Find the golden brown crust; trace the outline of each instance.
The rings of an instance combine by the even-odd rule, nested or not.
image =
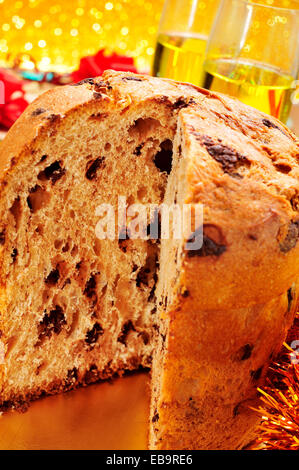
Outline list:
[[[103,76],[95,79],[86,79],[76,84],[54,88],[44,93],[31,103],[6,135],[4,145],[0,145],[0,166],[1,180],[11,165],[11,161],[14,157],[14,166],[23,151],[34,143],[40,134],[47,129],[51,129],[56,120],[61,119],[71,112],[78,110],[85,105],[99,99],[109,100],[111,105],[124,110],[134,102],[144,101],[149,98],[172,104],[181,97],[198,95],[191,85],[187,86],[166,80],[160,80],[159,88],[152,78],[140,75],[136,76],[136,80],[131,79],[135,75],[128,73],[117,73],[113,71],[106,71]]]
[[[186,149],[192,157],[187,170],[188,192],[186,202],[204,204],[204,236],[206,240],[212,239],[224,248],[221,256],[196,256],[193,252],[185,253],[184,261],[186,286],[191,289],[203,309],[244,307],[252,303],[263,303],[287,290],[299,275],[299,213],[295,203],[299,196],[299,167],[298,162],[299,146],[293,135],[272,122],[273,126],[263,124],[264,117],[249,109],[245,118],[242,107],[235,104],[228,111],[228,104],[222,105],[223,97],[214,113],[215,102],[208,108],[209,103],[199,104],[196,109],[184,112],[182,117]],[[195,281],[201,279],[200,292]],[[209,295],[214,291],[216,296]],[[207,276],[210,271],[213,275]]]
[[[298,295],[294,296],[292,305],[289,304],[289,296],[287,292],[277,298],[266,303],[226,310],[200,310],[197,301],[192,299],[192,290],[187,297],[181,298],[181,303],[174,312],[169,312],[168,338],[165,342],[165,347],[160,395],[152,413],[151,449],[238,449],[244,447],[254,436],[254,429],[260,418],[252,409],[257,407],[258,398],[257,387],[263,383],[269,362],[276,356],[294,317]],[[154,361],[153,367],[161,367]]]

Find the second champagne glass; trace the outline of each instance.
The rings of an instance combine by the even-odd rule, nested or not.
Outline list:
[[[197,85],[201,85],[202,67],[206,45],[211,26],[220,0],[166,0],[163,11],[160,24],[153,67],[153,75],[183,81],[191,82]]]
[[[298,40],[299,22],[299,10],[269,6],[247,0],[222,0],[213,25],[207,48],[205,61],[203,66],[204,72],[202,86],[213,91],[219,91],[236,97],[245,103],[263,111],[286,122],[292,105],[292,98],[295,94],[296,83],[299,61],[299,44]]]

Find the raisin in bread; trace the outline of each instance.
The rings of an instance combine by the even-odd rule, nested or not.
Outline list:
[[[250,440],[258,418],[250,408],[255,403],[257,386],[261,384],[269,362],[279,350],[295,313],[299,272],[299,190],[298,139],[279,122],[232,99],[187,84],[126,73],[109,72],[97,79],[88,79],[75,85],[60,87],[45,93],[29,106],[9,132],[0,148],[0,221],[1,291],[0,340],[5,357],[0,366],[0,398],[2,410],[24,406],[37,397],[70,389],[142,367],[152,367],[150,430],[150,449],[240,449]],[[203,246],[194,251],[186,250],[186,243],[194,234],[190,233],[185,239],[148,240],[125,238],[100,240],[94,232],[98,222],[97,207],[102,203],[117,205],[119,195],[125,196],[128,204],[204,204]]]

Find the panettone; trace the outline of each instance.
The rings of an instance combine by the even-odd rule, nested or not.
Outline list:
[[[2,410],[22,407],[41,395],[64,391],[142,367],[152,369],[150,427],[150,449],[237,449],[249,442],[258,418],[251,408],[270,361],[279,350],[294,316],[297,302],[296,284],[299,278],[299,147],[297,138],[280,122],[231,98],[203,90],[192,85],[127,73],[108,71],[101,77],[48,91],[31,104],[11,129],[0,147],[0,238],[1,276],[0,339],[6,353],[0,369],[0,397]],[[100,239],[97,234],[100,205],[118,206],[119,196],[125,198],[127,207],[137,203],[146,207],[163,204],[204,208],[202,225],[180,238],[153,238],[148,233],[150,221],[144,239],[134,239],[125,223],[115,238]],[[202,245],[193,251],[186,248],[197,232],[202,234]]]

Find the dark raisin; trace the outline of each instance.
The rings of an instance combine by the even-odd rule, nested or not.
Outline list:
[[[281,252],[286,253],[288,252],[295,247],[299,238],[299,221],[295,221],[297,222],[292,222],[290,223],[288,228],[288,232],[284,240],[280,244],[280,248]]]
[[[147,345],[149,342],[150,337],[148,333],[144,331],[145,332],[141,332],[137,335],[140,336],[141,336],[142,339],[144,344]]]
[[[11,254],[11,256],[13,260],[14,263],[18,254],[18,250],[15,248],[14,248]]]
[[[141,154],[141,150],[144,144],[145,143],[141,143],[140,145],[135,148],[134,153],[136,156],[140,156]]]
[[[292,171],[292,167],[289,165],[285,163],[281,163],[279,164],[275,164],[275,168],[280,172],[284,174],[287,174],[291,172]]]
[[[142,284],[147,286],[149,282],[150,272],[151,272],[149,268],[145,266],[146,267],[141,267],[137,275],[136,279],[136,283],[137,287],[140,287],[141,285]]]
[[[73,369],[68,370],[66,378],[64,384],[66,389],[72,388],[76,383],[78,379],[78,370],[75,366]]]
[[[90,298],[95,294],[96,284],[96,279],[95,275],[91,275],[91,276],[87,282],[85,286],[84,293],[88,298]]]
[[[38,329],[39,337],[39,341],[46,337],[50,338],[52,335],[52,333],[59,334],[61,331],[63,326],[66,322],[62,309],[59,305],[55,305],[55,309],[51,310],[49,314],[45,314],[43,319],[40,323]]]
[[[99,92],[93,92],[93,95],[94,99],[101,99],[102,98],[102,94]]]
[[[297,194],[295,194],[290,200],[290,202],[291,206],[294,211],[299,211],[299,195]]]
[[[165,172],[168,174],[170,174],[172,167],[172,161],[173,155],[172,144],[171,140],[167,139],[160,144],[160,151],[158,151],[153,160],[155,165],[161,172]]]
[[[94,88],[96,91],[105,93],[107,90],[111,90],[112,88],[109,84],[104,82],[105,81],[99,81],[95,83],[94,84]]]
[[[181,292],[181,296],[185,298],[189,297],[190,293],[187,289],[183,289]]]
[[[223,144],[218,140],[218,142],[214,142],[210,137],[196,132],[192,133],[196,135],[198,134],[198,138],[196,137],[205,147],[207,151],[217,162],[221,164],[222,168],[225,173],[230,173],[242,165],[250,166],[250,162],[247,157],[241,154],[237,151]],[[237,176],[234,172],[231,176]]]
[[[157,411],[157,409],[156,409],[153,416],[152,421],[154,423],[158,421],[159,419],[159,413]]]
[[[100,167],[103,167],[105,159],[105,157],[99,157],[93,161],[89,162],[88,161],[86,172],[86,177],[88,180],[92,180],[96,177],[97,171]]]
[[[33,212],[33,207],[32,202],[30,196],[28,196],[26,200],[27,202],[27,204],[31,212]],[[28,193],[33,194],[39,190],[37,189],[41,189],[39,185],[36,185],[28,191],[30,192]]]
[[[127,240],[119,240],[118,243],[119,247],[123,252],[124,253],[128,252],[127,251]]]
[[[6,409],[5,406],[1,405],[1,411],[8,411],[12,409],[17,411],[21,413],[25,413],[28,410],[29,406],[29,400],[24,399],[24,397],[19,395],[10,400],[3,402],[7,404],[7,405]]]
[[[122,328],[121,333],[118,338],[117,341],[125,345],[126,345],[126,341],[129,333],[131,331],[135,331],[135,328],[131,320],[129,320],[124,324]]]
[[[93,328],[86,333],[85,342],[90,345],[93,345],[98,340],[99,336],[103,334],[103,329],[98,322],[94,324]]]
[[[260,367],[260,368],[254,371],[251,371],[250,374],[252,378],[254,381],[258,381],[260,378],[262,374],[263,368],[264,367]]]
[[[210,238],[204,233],[204,229],[200,226],[189,238],[186,243],[195,243],[197,236],[200,235],[203,229],[203,239],[201,248],[193,250],[186,247],[188,257],[193,257],[200,256],[198,257],[217,256],[221,256],[227,249],[225,245],[216,242]]]
[[[47,156],[48,155],[43,155],[40,160],[40,163],[46,160]]]
[[[236,405],[233,410],[233,416],[235,417],[239,415],[240,413],[240,407],[241,403],[240,403]]]
[[[176,109],[181,109],[187,107],[189,105],[189,101],[185,98],[181,97],[177,99],[173,105],[173,108]]]
[[[125,81],[134,81],[140,82],[144,81],[140,78],[135,77],[131,76],[125,76],[127,77],[123,77],[122,80]]]
[[[0,245],[4,245],[5,241],[5,229],[3,229],[0,233]]]
[[[90,115],[89,119],[92,120],[101,120],[107,117],[108,115],[108,113],[102,113],[98,112],[100,113],[94,113]]]
[[[33,211],[33,207],[31,203],[30,197],[27,197],[27,204],[31,212]]]
[[[93,363],[88,371],[87,370],[84,376],[84,381],[87,385],[88,384],[95,382],[99,378],[99,374],[97,366],[94,364]]]
[[[243,361],[249,359],[251,356],[253,348],[253,345],[249,344],[246,344],[240,348],[236,355],[236,360]]]
[[[86,78],[76,83],[71,84],[71,86],[79,86],[85,84],[95,85],[93,84],[95,83],[93,79],[94,78]]]
[[[45,280],[45,283],[49,285],[54,285],[58,282],[60,275],[59,270],[57,269],[55,269],[51,271]]]
[[[37,116],[46,112],[46,109],[42,108],[37,108],[30,114],[33,116]]]
[[[271,128],[279,129],[280,131],[280,128],[275,124],[268,119],[263,119],[262,122],[266,127]]]
[[[61,114],[57,114],[51,113],[48,117],[47,115],[47,120],[48,120],[52,123],[53,123],[58,120],[59,120],[61,116],[59,115]]]
[[[52,184],[54,184],[66,173],[65,169],[61,167],[60,161],[56,161],[44,169],[44,171],[40,172],[38,176],[39,179],[44,180],[42,179],[51,180]]]
[[[154,301],[156,299],[156,295],[155,295],[157,279],[157,275],[155,272],[153,278],[155,283],[151,290],[149,295],[147,301],[150,302]]]

